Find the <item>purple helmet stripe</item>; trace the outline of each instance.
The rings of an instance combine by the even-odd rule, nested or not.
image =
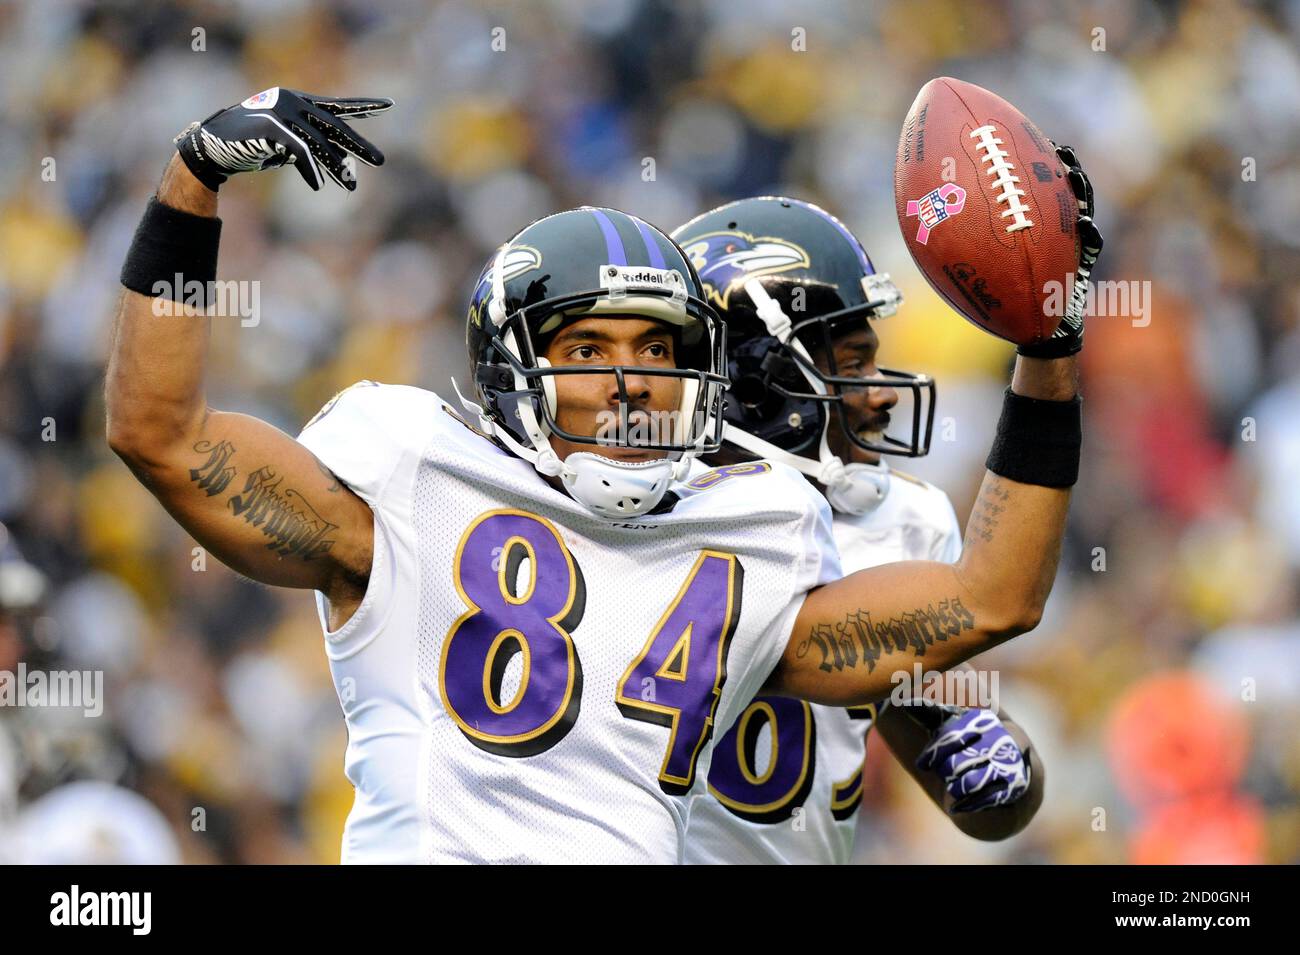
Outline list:
[[[874,268],[860,241],[834,216],[814,204],[798,199],[788,199],[791,203],[800,205],[821,216],[833,225],[846,239],[861,262],[866,274],[874,274]]]
[[[636,226],[645,244],[648,254],[650,268],[665,269],[665,260],[656,240],[653,231],[649,225],[636,216],[629,216]]]
[[[609,260],[607,264],[624,266],[628,265],[625,248],[616,228],[606,213],[602,209],[592,208],[590,210],[597,220],[605,239]]]

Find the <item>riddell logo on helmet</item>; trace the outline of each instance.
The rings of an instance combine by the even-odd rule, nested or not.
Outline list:
[[[664,290],[669,292],[673,302],[680,304],[685,302],[688,296],[686,285],[681,274],[674,270],[635,266],[631,267],[606,264],[600,267],[599,278],[601,288],[608,290],[611,300],[627,294],[629,290],[644,289]]]
[[[663,270],[644,267],[627,268],[614,265],[604,265],[601,272],[603,281],[617,279],[623,285],[664,286],[679,284],[681,280],[679,273],[672,270]]]

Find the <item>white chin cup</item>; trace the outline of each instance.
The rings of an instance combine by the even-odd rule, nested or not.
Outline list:
[[[865,514],[880,506],[889,492],[890,476],[887,466],[861,463],[851,463],[843,466],[842,472],[833,483],[827,484],[826,497],[832,508],[838,512],[855,515]]]
[[[667,459],[639,462],[618,462],[590,452],[574,452],[564,460],[565,469],[562,478],[566,491],[578,502],[603,517],[614,519],[637,517],[647,513],[659,504],[678,471],[677,462]]]

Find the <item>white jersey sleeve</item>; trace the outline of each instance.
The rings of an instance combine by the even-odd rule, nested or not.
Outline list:
[[[373,508],[375,524],[370,582],[362,604],[347,623],[336,632],[328,631],[328,604],[324,594],[316,593],[318,611],[331,653],[355,652],[356,633],[374,632],[375,628],[362,625],[381,612],[387,597],[397,585],[398,562],[394,549],[400,537],[409,537],[410,481],[427,445],[432,438],[437,410],[443,403],[437,395],[414,387],[382,384],[364,379],[339,392],[305,425],[298,438],[343,483]]]
[[[344,483],[369,504],[376,506],[388,484],[403,463],[419,457],[423,442],[430,438],[434,411],[439,400],[435,394],[406,386],[385,385],[364,379],[341,391],[328,401],[304,427],[297,440],[310,450]]]

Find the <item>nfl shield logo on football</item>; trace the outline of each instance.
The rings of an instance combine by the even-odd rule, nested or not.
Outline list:
[[[906,211],[907,216],[919,216],[916,241],[921,244],[927,244],[930,233],[937,225],[948,218],[961,212],[964,206],[967,191],[953,183],[948,183],[928,193],[921,200],[908,200]]]

